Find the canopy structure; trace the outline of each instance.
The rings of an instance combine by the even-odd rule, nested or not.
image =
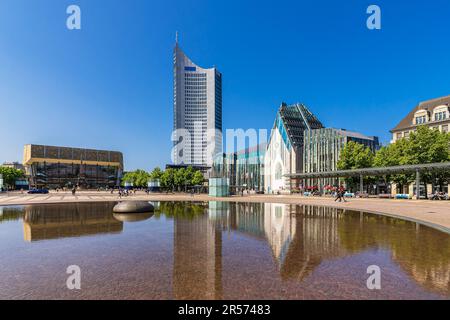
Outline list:
[[[444,162],[442,163],[421,164],[411,165],[393,166],[387,167],[367,168],[348,170],[340,170],[324,172],[301,173],[289,174],[283,176],[287,178],[294,179],[335,178],[360,177],[360,191],[363,191],[363,176],[382,176],[392,174],[412,173],[416,173],[416,198],[419,199],[420,174],[423,172],[437,171],[442,170],[450,170],[450,162]]]

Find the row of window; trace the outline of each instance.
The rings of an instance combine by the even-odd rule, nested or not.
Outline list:
[[[447,111],[440,111],[442,112],[438,112],[434,113],[434,121],[440,121],[444,120],[448,118]],[[415,119],[415,124],[420,125],[418,124],[423,124],[427,122],[427,116],[425,115],[421,115],[423,116],[416,116]]]
[[[396,134],[396,138],[397,140],[403,138],[408,138],[411,132],[415,132],[417,130],[413,130],[411,131],[397,132]],[[441,126],[441,131],[444,132],[449,132],[449,128],[448,124],[446,124]],[[439,126],[433,126],[432,129],[439,130]]]

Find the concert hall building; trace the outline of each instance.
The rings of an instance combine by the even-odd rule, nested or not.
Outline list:
[[[97,188],[114,187],[119,186],[123,171],[123,156],[121,152],[64,147],[37,145],[30,144],[24,146],[24,155],[23,164],[30,181],[30,187],[41,188],[58,188],[78,186],[82,188]]]

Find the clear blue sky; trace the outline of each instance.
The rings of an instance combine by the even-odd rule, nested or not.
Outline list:
[[[0,162],[21,160],[23,145],[29,143],[71,146],[118,150],[124,152],[126,169],[150,169],[157,165],[162,166],[170,161],[172,118],[172,54],[176,29],[180,32],[181,46],[194,62],[204,67],[216,65],[223,74],[223,128],[271,128],[276,111],[282,101],[305,103],[326,126],[356,130],[369,135],[378,135],[384,143],[389,141],[389,130],[421,100],[450,94],[450,1],[351,0],[345,1],[229,1],[155,1],[141,0],[119,1],[87,0],[0,0]],[[80,5],[82,12],[82,31],[69,31],[66,27],[66,7],[71,4]],[[372,32],[366,28],[366,8],[371,4],[380,5],[382,12],[382,30]]]

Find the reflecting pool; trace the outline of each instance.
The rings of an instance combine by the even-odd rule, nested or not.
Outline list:
[[[413,222],[356,211],[308,205],[211,202],[202,203],[158,202],[154,213],[135,216],[114,215],[111,210],[116,203],[92,203],[39,205],[8,207],[0,207],[0,299],[450,299],[450,235]],[[81,270],[81,290],[68,290],[66,267],[77,264]],[[381,290],[371,290],[367,288],[368,266],[379,266],[381,273]]]

